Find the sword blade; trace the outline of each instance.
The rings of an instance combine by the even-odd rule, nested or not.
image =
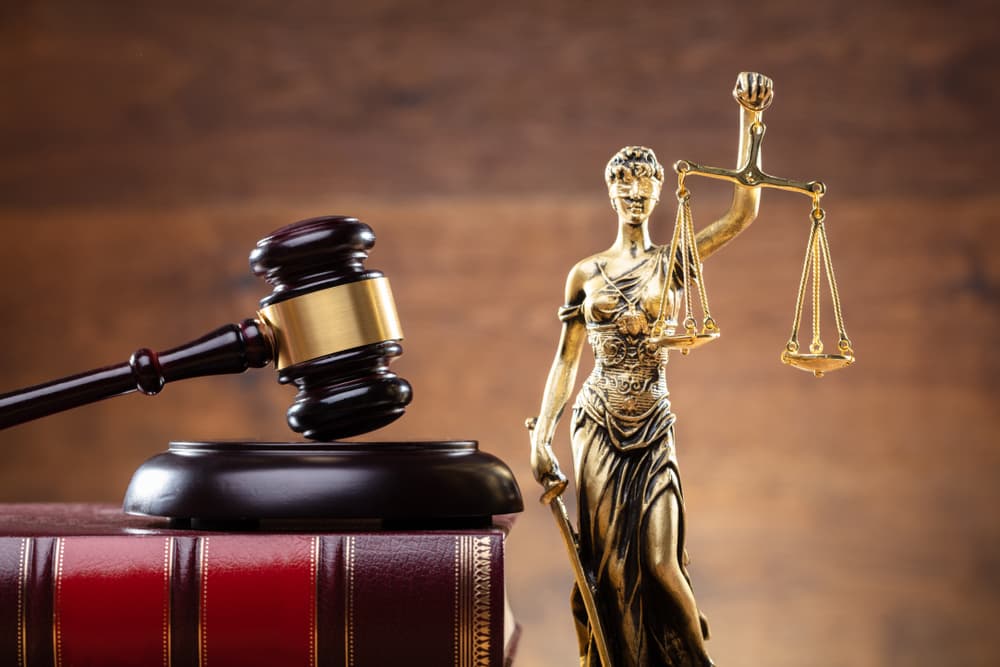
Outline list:
[[[564,503],[561,497],[556,497],[549,505],[555,519],[566,548],[572,566],[575,579],[581,595],[601,662],[603,667],[613,667],[609,653],[605,634],[594,595],[593,585],[580,557],[578,537],[573,527]]]

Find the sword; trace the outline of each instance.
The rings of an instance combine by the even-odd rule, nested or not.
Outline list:
[[[583,601],[602,667],[613,667],[602,622],[600,618],[595,596],[596,587],[593,577],[585,568],[580,555],[579,537],[573,526],[561,496],[567,485],[567,480],[548,477],[542,480],[544,492],[540,499],[543,504],[547,504],[551,510],[566,548],[576,583]],[[532,432],[537,422],[536,416],[526,419],[525,426]]]

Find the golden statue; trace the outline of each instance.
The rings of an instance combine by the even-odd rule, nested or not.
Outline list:
[[[572,602],[583,667],[706,667],[713,664],[705,647],[709,627],[697,606],[686,567],[684,503],[674,445],[673,422],[665,374],[669,348],[686,350],[718,337],[718,326],[709,314],[700,264],[743,231],[757,215],[761,185],[811,194],[815,212],[824,189],[818,182],[802,183],[773,178],[760,171],[761,116],[774,94],[771,80],[757,73],[740,74],[734,94],[740,105],[739,171],[728,171],[679,161],[678,220],[670,246],[659,246],[651,242],[648,225],[664,184],[664,171],[651,149],[635,146],[622,148],[608,163],[604,175],[618,223],[617,237],[610,248],[579,261],[567,275],[564,306],[558,311],[562,327],[557,353],[546,383],[539,416],[528,420],[532,443],[531,464],[536,479],[547,489],[541,500],[550,504],[559,521],[578,576]],[[573,389],[585,339],[596,354],[594,370],[584,382],[573,407],[571,429],[579,511],[579,531],[573,531],[559,496],[568,484],[550,447],[554,431]],[[736,182],[732,206],[722,217],[694,235],[684,178],[690,172]],[[854,360],[838,313],[842,355],[822,355],[821,347],[805,360],[817,374]],[[701,332],[695,331],[690,292],[699,290],[705,317]],[[790,342],[784,356],[798,353]],[[682,305],[686,311],[679,326]]]

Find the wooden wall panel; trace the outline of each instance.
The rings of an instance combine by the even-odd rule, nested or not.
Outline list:
[[[611,243],[615,227],[600,180],[605,161],[621,144],[650,144],[666,164],[680,158],[727,165],[735,153],[737,108],[728,95],[738,70],[758,68],[776,79],[776,102],[769,114],[764,166],[775,174],[826,180],[829,236],[858,365],[819,381],[781,365],[806,238],[808,202],[792,195],[765,192],[759,222],[706,266],[713,308],[726,332],[721,343],[670,363],[697,595],[713,622],[712,654],[719,664],[789,666],[994,665],[1000,657],[992,625],[1000,610],[998,357],[993,338],[1000,321],[999,198],[994,183],[997,12],[990,3],[844,3],[663,4],[371,2],[358,6],[321,2],[12,2],[0,7],[0,282],[0,391],[127,358],[137,346],[164,348],[251,313],[266,287],[246,270],[246,255],[257,239],[289,221],[324,213],[355,214],[373,225],[379,238],[370,263],[391,277],[407,338],[397,369],[413,383],[417,397],[405,418],[370,438],[476,438],[515,467],[529,505],[510,540],[509,593],[524,630],[523,667],[574,663],[568,569],[529,472],[523,418],[535,412],[559,331],[555,316],[566,271],[577,259]],[[118,500],[134,466],[175,438],[288,438],[282,415],[291,398],[268,371],[170,386],[155,400],[132,395],[1,432],[0,500]],[[708,223],[729,201],[725,186],[693,181],[696,224]],[[655,239],[669,239],[673,208],[666,200],[653,218]],[[560,456],[568,464],[567,436],[560,429]]]

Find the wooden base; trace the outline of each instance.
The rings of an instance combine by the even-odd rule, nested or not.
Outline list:
[[[135,473],[127,489],[122,509],[129,514],[167,517],[177,522],[204,526],[264,520],[374,520],[418,527],[486,523],[495,515],[515,513],[524,509],[519,489],[511,470],[498,458],[480,451],[475,441],[446,441],[440,442],[318,443],[171,442],[168,450],[147,460]]]

